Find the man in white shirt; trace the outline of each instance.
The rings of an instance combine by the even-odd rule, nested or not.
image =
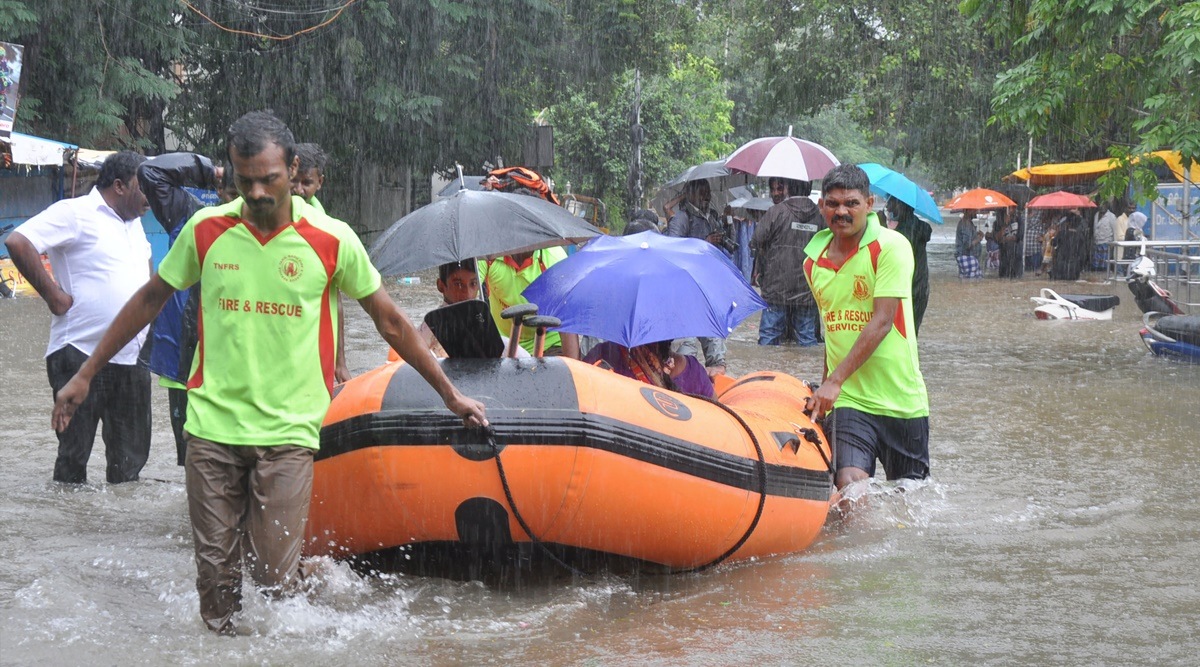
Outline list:
[[[126,150],[108,157],[103,164],[94,189],[85,196],[59,201],[18,227],[5,242],[14,264],[48,305],[53,316],[46,356],[48,379],[55,395],[78,372],[123,305],[150,278],[152,253],[139,218],[149,207],[137,180],[137,169],[146,158]],[[86,483],[87,467],[98,423],[103,421],[102,438],[105,444],[107,482],[136,481],[149,453],[151,427],[149,371],[136,365],[146,333],[144,329],[107,364],[93,383],[93,391],[79,409],[68,428],[58,434],[59,448],[52,479],[62,483]],[[48,256],[54,276],[47,273],[39,257],[43,253]]]
[[[1093,237],[1094,251],[1091,265],[1091,269],[1095,271],[1102,271],[1106,269],[1110,253],[1110,245],[1116,240],[1115,231],[1117,224],[1117,217],[1113,211],[1118,205],[1106,202],[1103,206],[1104,215],[1097,215],[1094,222]]]

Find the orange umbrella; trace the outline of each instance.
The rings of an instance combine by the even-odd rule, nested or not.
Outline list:
[[[1083,208],[1093,208],[1097,206],[1088,197],[1064,191],[1058,191],[1038,196],[1029,201],[1027,208],[1060,209]]]
[[[1016,207],[1016,203],[1004,195],[991,189],[977,188],[963,193],[955,197],[945,207],[950,210],[983,210]]]

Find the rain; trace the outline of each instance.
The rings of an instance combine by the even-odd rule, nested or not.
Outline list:
[[[781,664],[1188,664],[1195,661],[1200,604],[1191,573],[1200,558],[1200,509],[1188,482],[1200,475],[1200,368],[1187,331],[1200,311],[1200,202],[1199,1],[1108,0],[787,2],[756,0],[11,0],[0,3],[0,341],[0,665]],[[151,456],[137,483],[107,485],[99,440],[84,485],[52,483],[55,441],[45,358],[51,316],[45,304],[6,263],[5,237],[53,201],[87,194],[105,151],[130,149],[148,156],[183,150],[224,160],[227,128],[245,112],[272,109],[302,142],[318,143],[329,156],[320,198],[329,214],[348,223],[384,271],[385,289],[416,324],[442,304],[436,264],[412,261],[419,243],[436,241],[398,223],[489,200],[480,181],[494,168],[526,166],[542,175],[562,204],[556,244],[620,233],[646,208],[662,229],[692,173],[705,175],[717,213],[754,221],[773,205],[766,176],[724,166],[736,150],[759,138],[795,138],[869,171],[878,214],[905,187],[928,234],[929,295],[917,346],[930,404],[930,478],[919,482],[875,480],[853,487],[808,548],[671,574],[649,564],[579,570],[542,558],[511,571],[484,573],[433,549],[403,548],[369,564],[322,555],[301,595],[280,599],[259,595],[247,580],[237,636],[215,636],[201,622],[183,467],[176,465],[166,392],[153,386]],[[731,378],[768,370],[816,383],[823,379],[824,346],[760,346],[758,314],[733,324],[725,360]],[[384,366],[389,354],[370,317],[346,298],[344,337],[348,370],[356,378]],[[1045,231],[1078,209],[1086,265],[1071,277],[1038,269]],[[1132,207],[1145,225],[1091,256],[1103,215]],[[974,211],[979,278],[962,278],[957,225]],[[530,200],[470,217],[491,225],[551,204]],[[168,245],[162,226],[149,237],[158,261]],[[1011,222],[1018,238],[1001,251],[1001,231]],[[703,510],[679,522],[716,521]],[[499,409],[510,395],[482,397]]]

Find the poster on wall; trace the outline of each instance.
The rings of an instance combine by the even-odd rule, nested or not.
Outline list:
[[[18,93],[22,64],[23,46],[5,42],[0,42],[0,97],[0,139],[9,139],[12,131],[18,100]]]

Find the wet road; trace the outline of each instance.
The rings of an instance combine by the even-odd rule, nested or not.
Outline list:
[[[49,482],[56,444],[49,427],[50,396],[42,359],[50,316],[38,299],[0,302],[0,665],[202,665],[581,664],[585,665],[866,664],[1194,664],[1200,624],[1194,569],[1200,561],[1200,507],[1191,488],[1200,471],[1200,368],[1150,358],[1138,340],[1139,317],[1124,284],[1069,285],[1059,291],[1118,294],[1122,301],[1112,322],[1044,322],[1033,319],[1030,296],[1049,283],[1035,279],[959,283],[945,242],[931,247],[933,288],[919,349],[932,403],[932,482],[903,493],[879,484],[852,518],[830,524],[811,551],[684,576],[556,582],[510,590],[418,577],[360,578],[343,565],[327,564],[323,585],[307,597],[271,603],[249,594],[244,622],[252,635],[228,639],[208,635],[199,621],[181,468],[175,467],[164,391],[155,389],[155,441],[143,483],[112,487],[99,482],[68,489]],[[735,375],[767,367],[819,379],[820,351],[791,348],[759,349],[749,322],[731,342],[730,371]],[[348,335],[351,368],[365,371],[384,360],[383,348],[362,312],[352,307]],[[430,275],[419,286],[394,286],[397,299],[415,315],[438,303]],[[94,453],[89,476],[104,479],[100,450]]]

